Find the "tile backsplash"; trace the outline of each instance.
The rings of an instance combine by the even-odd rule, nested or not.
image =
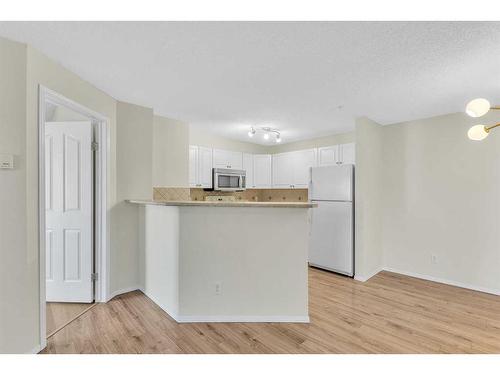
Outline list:
[[[153,199],[159,201],[197,200],[204,201],[206,196],[227,196],[234,196],[236,201],[241,200],[239,201],[279,202],[293,202],[308,201],[308,189],[249,189],[242,192],[228,192],[206,191],[200,188],[157,187],[153,187]]]
[[[191,200],[190,195],[190,188],[166,187],[153,187],[153,200],[158,201],[180,201]]]

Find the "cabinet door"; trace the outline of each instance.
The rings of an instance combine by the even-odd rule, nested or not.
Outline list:
[[[273,187],[280,188],[293,188],[294,164],[294,153],[283,153],[281,154],[276,154],[272,156],[273,163],[272,174],[272,181]]]
[[[213,151],[213,167],[216,168],[228,168],[229,162],[229,158],[228,154],[225,150],[215,149]]]
[[[242,153],[240,152],[230,151],[217,149],[213,149],[213,164],[214,168],[238,169],[242,169]]]
[[[212,149],[203,147],[198,147],[198,177],[197,186],[201,187],[208,188],[212,187]]]
[[[307,150],[298,151],[293,153],[293,188],[308,188],[310,180],[310,168],[316,166],[316,149],[309,149]]]
[[[347,143],[349,144],[344,144],[340,145],[340,153],[341,155],[340,160],[341,164],[355,164],[355,143]]]
[[[189,146],[189,183],[190,187],[196,187],[198,182],[197,183],[198,177],[198,147],[196,146]]]
[[[228,153],[228,159],[229,163],[228,165],[230,169],[239,169],[239,170],[243,169],[242,160],[242,155],[244,155],[240,152],[236,152],[230,151]]]
[[[318,148],[318,166],[325,166],[336,165],[337,161],[339,161],[339,147],[340,146],[336,145],[335,146],[331,146]]]
[[[254,184],[253,184],[255,188],[270,188],[272,185],[272,159],[271,155],[265,154],[257,154],[253,155],[254,167],[254,175],[253,173]]]
[[[254,180],[253,176],[254,174],[253,159],[253,155],[244,153],[242,156],[242,169],[246,171],[246,188],[253,188],[254,186]]]

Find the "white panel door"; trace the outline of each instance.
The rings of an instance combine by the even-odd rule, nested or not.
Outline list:
[[[253,165],[253,155],[251,154],[244,153],[242,156],[242,169],[246,171],[246,188],[253,188],[254,186],[253,171],[254,170]]]
[[[339,147],[340,146],[336,145],[335,146],[331,146],[318,148],[318,166],[323,166],[336,165],[339,159],[338,155],[339,151]]]
[[[189,185],[192,187],[196,187],[198,183],[198,147],[196,146],[190,146],[189,149]]]
[[[316,149],[309,149],[305,150],[294,152],[293,179],[293,188],[308,188],[311,174],[310,175],[311,168],[316,166]]]
[[[289,188],[293,187],[294,179],[294,153],[282,153],[280,154],[274,154],[272,157],[272,183],[274,188]]]
[[[321,201],[317,202],[318,206],[312,210],[311,231],[309,254],[309,263],[312,265],[348,275],[353,277],[353,258],[354,254],[353,247],[353,211],[351,202],[327,202]]]
[[[92,127],[90,122],[46,122],[45,139],[46,210],[46,300],[52,302],[85,302],[89,303],[93,301],[93,283],[91,279],[93,267],[93,222],[92,218],[93,206],[93,165],[91,145],[92,141]]]
[[[340,145],[340,153],[341,155],[340,160],[341,164],[355,164],[355,143],[347,143],[349,144],[344,144]]]
[[[253,155],[254,161],[254,187],[259,188],[270,188],[272,185],[272,159],[271,155],[267,154],[257,154]]]
[[[198,176],[197,186],[207,188],[212,188],[212,149],[199,146],[198,149],[198,166],[197,170]]]

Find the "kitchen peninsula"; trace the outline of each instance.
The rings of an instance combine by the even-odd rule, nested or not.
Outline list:
[[[258,202],[154,201],[130,200],[130,204],[140,204],[141,257],[143,292],[178,322],[308,322],[308,287],[307,258],[309,242],[309,211],[314,205],[307,202]]]

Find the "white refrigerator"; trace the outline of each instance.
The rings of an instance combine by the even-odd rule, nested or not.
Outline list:
[[[309,260],[309,265],[350,276],[354,276],[354,167],[351,163],[338,166],[312,167],[311,172],[310,200],[319,206],[312,209]]]

